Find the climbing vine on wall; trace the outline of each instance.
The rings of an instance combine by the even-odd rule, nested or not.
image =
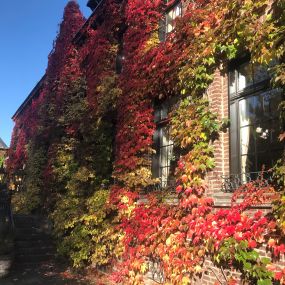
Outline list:
[[[206,189],[205,174],[214,167],[213,152],[211,142],[218,137],[219,125],[216,117],[211,112],[202,96],[213,79],[214,71],[222,66],[225,70],[227,61],[249,52],[253,62],[266,65],[274,58],[278,58],[281,62],[275,66],[275,71],[282,72],[282,62],[284,58],[284,39],[280,32],[281,3],[277,1],[272,5],[267,1],[218,1],[199,1],[188,5],[183,18],[177,20],[175,33],[169,36],[165,42],[145,48],[155,37],[157,11],[153,6],[150,16],[148,2],[144,7],[137,5],[138,8],[142,8],[147,19],[142,24],[134,18],[127,18],[131,27],[125,36],[126,50],[125,72],[132,71],[131,78],[125,85],[135,87],[132,93],[142,89],[136,97],[144,94],[148,97],[165,98],[181,93],[181,97],[188,97],[172,115],[171,128],[174,142],[181,150],[183,154],[180,158],[176,172],[177,182],[176,191],[179,195],[178,204],[174,206],[150,198],[149,204],[128,203],[133,214],[128,213],[122,223],[124,231],[125,259],[119,271],[114,276],[114,280],[126,284],[143,284],[144,278],[151,260],[159,260],[167,282],[171,284],[190,284],[192,279],[204,273],[204,259],[206,255],[221,267],[228,266],[231,270],[238,269],[243,273],[243,278],[254,284],[272,284],[274,278],[282,281],[282,269],[273,266],[270,259],[260,257],[257,248],[268,242],[269,249],[275,246],[275,255],[283,254],[282,238],[275,243],[275,237],[279,236],[279,229],[274,218],[258,212],[251,218],[247,213],[250,205],[270,202],[278,197],[273,195],[268,201],[265,193],[275,193],[274,189],[267,187],[261,183],[247,185],[238,191],[249,194],[242,204],[233,205],[232,209],[213,212],[213,201],[205,196]],[[127,42],[132,36],[132,32],[136,35],[140,33],[136,48],[137,52],[128,54],[128,48],[134,48],[134,42]],[[126,171],[125,185],[129,186],[129,177],[136,177],[134,173],[137,168]],[[137,3],[134,1],[128,1],[126,10]],[[228,282],[237,284],[235,277],[230,276]],[[133,139],[125,135],[125,146]],[[126,129],[134,125],[125,121],[124,125]],[[143,156],[137,152],[136,157],[138,161]],[[129,157],[123,153],[130,148],[124,148],[122,157]],[[130,185],[134,190],[137,185]],[[123,196],[124,201],[130,201]],[[139,76],[138,82],[135,75]]]
[[[217,69],[225,73],[228,61],[250,53],[252,62],[268,66],[273,58],[277,64],[269,69],[272,74],[272,86],[284,89],[284,35],[285,9],[283,1],[258,0],[228,1],[183,1],[184,15],[176,20],[176,30],[167,36],[165,41],[159,42],[159,23],[165,8],[173,2],[128,0],[124,1],[106,0],[83,26],[83,18],[76,3],[72,1],[68,4],[55,46],[49,58],[49,63],[40,93],[16,120],[9,157],[9,170],[11,175],[24,168],[26,189],[21,207],[25,207],[27,200],[35,201],[25,210],[32,211],[45,210],[53,220],[59,251],[70,258],[75,266],[116,264],[118,270],[112,275],[116,283],[131,284],[144,284],[144,276],[153,260],[159,263],[163,272],[165,284],[191,284],[192,280],[202,278],[206,270],[204,261],[206,257],[220,268],[241,271],[243,279],[252,284],[272,284],[276,282],[284,284],[284,271],[272,261],[284,253],[284,184],[279,185],[280,194],[262,180],[249,183],[237,190],[232,200],[232,208],[220,210],[213,209],[213,200],[207,196],[206,174],[215,167],[213,143],[218,138],[223,125],[218,115],[213,113],[205,95]],[[153,193],[140,201],[140,191],[157,183],[150,170],[150,158],[153,153],[153,136],[155,129],[153,103],[175,97],[181,98],[179,105],[171,114],[170,131],[176,148],[181,150],[175,173],[176,181],[175,197],[166,193]],[[250,207],[273,202],[275,206],[274,212],[267,215],[258,211],[250,213]],[[269,259],[261,257],[258,250],[265,245],[272,254]],[[279,179],[284,173],[284,156],[275,170]],[[227,284],[238,284],[235,274],[228,277]],[[284,123],[284,101],[280,106],[281,119]],[[114,70],[120,58],[122,70]],[[284,141],[284,131],[280,130],[280,139]]]

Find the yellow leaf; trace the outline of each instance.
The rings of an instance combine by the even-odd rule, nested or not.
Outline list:
[[[194,269],[196,273],[200,273],[202,271],[202,267],[200,265],[196,265]]]
[[[143,274],[147,272],[148,271],[148,267],[146,263],[143,263],[141,266],[141,271]]]
[[[166,243],[167,246],[170,246],[172,242],[171,236],[167,238]]]
[[[200,138],[204,140],[208,139],[207,138],[207,137],[205,133],[201,133]]]
[[[184,276],[182,279],[182,285],[186,285],[191,284],[191,281],[189,277],[188,276]]]

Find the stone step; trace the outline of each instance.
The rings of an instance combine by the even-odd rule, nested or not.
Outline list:
[[[56,250],[54,246],[46,245],[48,246],[44,246],[24,247],[16,247],[17,254],[21,254],[32,255],[36,253],[37,254],[44,254],[42,255],[49,254],[56,254]]]
[[[30,235],[32,234],[33,235],[39,234],[50,235],[50,233],[43,229],[38,227],[23,228],[19,228],[15,227],[15,233],[16,237],[17,235],[21,236]]]
[[[37,216],[21,215],[17,215],[17,214],[13,216],[14,218],[14,222],[16,223],[20,223],[18,224],[22,223],[31,222],[36,222],[42,220],[42,218]]]
[[[27,261],[29,262],[20,262],[22,263],[16,262],[14,263],[12,268],[10,269],[13,271],[18,271],[20,268],[21,272],[26,272],[26,273],[34,271],[38,271],[41,267],[46,265],[49,264],[53,264],[53,261],[40,261],[36,263],[35,262],[31,262]],[[1,282],[0,284],[2,285]],[[56,285],[55,283],[54,285]]]
[[[16,252],[15,259],[17,262],[18,263],[36,263],[40,262],[49,261],[55,258],[57,256],[54,254],[49,253],[43,254],[23,254],[17,254]]]
[[[30,264],[31,268],[33,268],[33,264],[37,267],[39,263],[52,261],[56,256],[56,249],[51,235],[49,230],[48,223],[43,219],[39,217],[33,216],[17,215],[14,220],[15,222],[15,246],[16,252],[15,257],[16,265],[21,263],[21,266],[25,264]]]
[[[38,224],[34,223],[30,223],[30,224],[23,225],[19,225],[15,224],[15,229],[18,230],[25,230],[23,231],[32,230],[41,229]]]
[[[47,222],[46,218],[35,216],[27,216],[15,215],[14,217],[14,221],[15,225],[21,228],[22,227],[27,227],[31,225],[36,225],[41,226]]]
[[[15,242],[20,241],[25,241],[32,240],[30,241],[42,240],[48,242],[48,241],[52,241],[52,237],[48,235],[42,234],[31,234],[23,235],[19,234],[15,236]]]
[[[62,272],[65,272],[67,266],[63,260],[59,260],[56,252],[56,248],[52,237],[50,234],[51,225],[44,219],[35,216],[19,215],[15,215],[15,250],[14,261],[9,275],[0,281],[0,285],[10,285],[14,284],[23,285],[63,285],[88,284],[81,280],[73,280],[63,277]]]
[[[16,240],[15,244],[17,248],[33,248],[44,247],[48,245],[49,246],[55,247],[53,240],[44,240],[38,239],[40,240]]]

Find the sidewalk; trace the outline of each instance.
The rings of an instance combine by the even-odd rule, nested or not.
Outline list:
[[[85,281],[83,277],[79,275],[75,275],[71,274],[69,270],[59,263],[59,260],[54,262],[45,263],[37,264],[32,264],[32,263],[28,266],[23,267],[16,262],[14,268],[12,268],[11,273],[5,278],[0,280],[0,285],[91,285],[91,283]]]

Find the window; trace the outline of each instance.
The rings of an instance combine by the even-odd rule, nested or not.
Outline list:
[[[164,19],[161,21],[160,26],[160,40],[163,41],[164,41],[167,35],[168,34],[173,31],[173,30],[175,26],[175,20],[176,18],[181,16],[182,14],[182,3],[179,1],[175,1],[173,5],[172,5],[166,9]],[[171,1],[167,1],[167,3],[169,2]]]
[[[230,118],[231,119],[230,138],[230,162],[232,174],[241,174],[261,171],[263,168],[268,169],[272,167],[276,161],[281,155],[283,147],[278,138],[280,131],[280,123],[278,111],[278,106],[282,99],[282,92],[278,89],[271,89],[269,84],[270,78],[267,68],[260,65],[250,63],[247,61],[238,65],[234,65],[230,68],[229,77]]]
[[[166,102],[156,104],[155,109],[155,122],[157,126],[156,131],[154,135],[154,142],[156,153],[153,158],[152,163],[152,173],[155,178],[160,178],[161,183],[161,187],[164,188],[170,185],[172,181],[174,176],[174,172],[176,163],[174,157],[174,149],[173,142],[170,137],[169,122],[169,113],[170,109],[173,104],[170,100],[164,101]]]
[[[166,34],[170,33],[174,28],[176,18],[181,16],[182,14],[182,4],[180,1],[166,11],[165,19],[166,23]]]

